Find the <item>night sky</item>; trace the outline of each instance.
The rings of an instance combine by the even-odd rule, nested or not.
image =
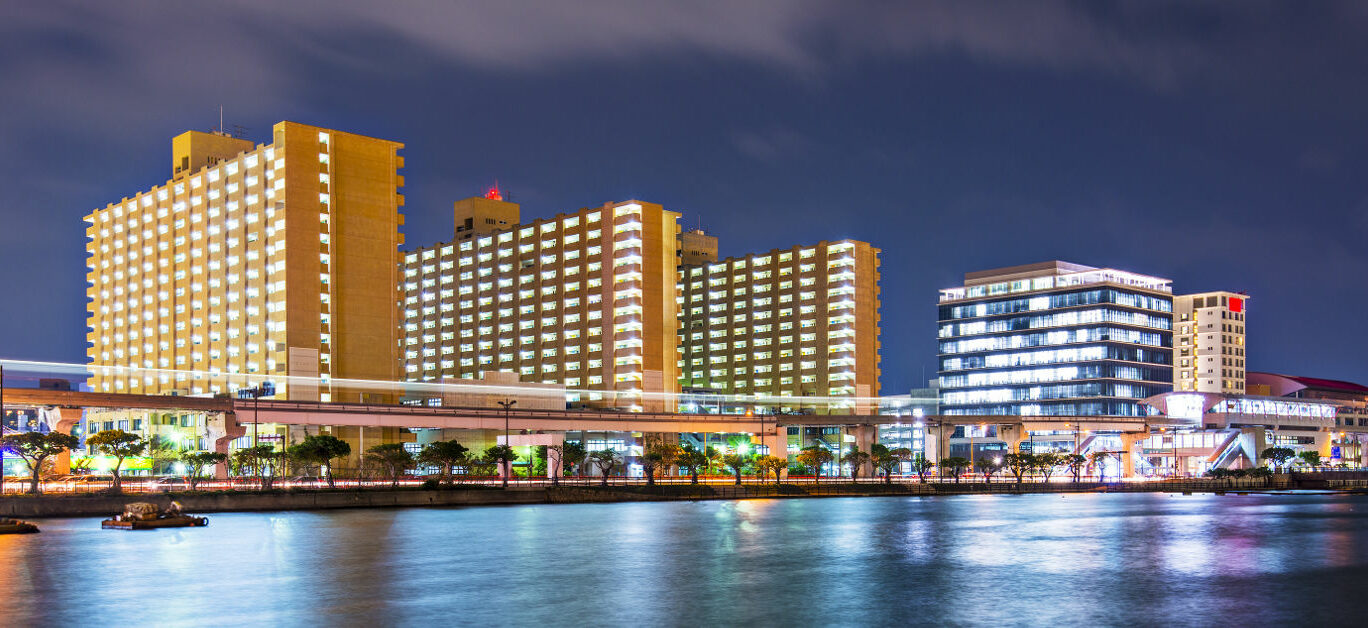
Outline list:
[[[403,6],[367,0],[347,2],[138,3],[7,2],[0,10],[0,357],[85,362],[84,214],[170,178],[170,137],[188,129],[208,130],[219,123],[219,107],[256,142],[268,141],[271,124],[286,119],[404,142],[408,241],[413,246],[450,238],[452,201],[479,193],[497,179],[530,218],[636,197],[683,213],[682,225],[720,235],[723,256],[848,237],[869,241],[882,251],[883,393],[899,394],[934,376],[936,290],[960,284],[964,272],[1057,258],[1169,277],[1178,292],[1230,289],[1250,293],[1248,369],[1368,382],[1368,2],[866,3],[777,0],[666,2],[426,2]]]

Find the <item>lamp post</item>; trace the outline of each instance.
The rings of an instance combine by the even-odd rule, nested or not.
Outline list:
[[[502,485],[505,489],[508,484],[508,480],[511,473],[511,461],[506,454],[511,450],[509,422],[511,408],[518,402],[514,398],[495,402],[503,408],[505,417],[505,448],[504,471]]]

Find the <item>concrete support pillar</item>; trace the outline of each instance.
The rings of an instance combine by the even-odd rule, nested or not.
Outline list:
[[[871,447],[877,440],[877,430],[876,425],[862,425],[854,427],[855,445],[860,451],[867,453],[871,452]],[[872,473],[872,465],[866,462],[859,470],[859,476],[869,477]]]
[[[83,412],[83,408],[66,408],[57,408],[58,417],[55,423],[50,426],[52,430],[66,434],[70,434],[75,427],[79,425]],[[64,475],[70,473],[70,450],[64,450],[55,457],[54,473]]]
[[[235,414],[231,412],[224,412],[207,416],[206,428],[207,438],[212,444],[212,450],[217,453],[230,454],[230,442],[246,434],[246,427],[238,422]],[[224,479],[228,478],[228,469],[226,464],[215,465],[215,479]]]
[[[761,441],[763,445],[767,447],[771,455],[782,457],[788,460],[788,435],[786,426],[778,426],[769,431],[761,433]]]
[[[1323,461],[1329,461],[1331,457],[1332,440],[1336,433],[1323,428],[1314,434],[1315,441],[1313,446],[1315,451],[1319,452]]]
[[[1020,453],[1020,443],[1026,439],[1026,434],[1022,425],[998,425],[998,437],[1005,443],[1007,453]]]
[[[1135,476],[1135,450],[1149,434],[1137,432],[1135,433],[1125,433],[1121,435],[1122,449],[1121,459],[1122,471],[1122,476],[1127,478]]]
[[[563,477],[563,460],[558,464],[554,464],[548,453],[547,468],[547,479],[553,479]],[[550,436],[550,441],[547,446],[563,446],[565,439],[565,432],[552,432],[542,436]]]

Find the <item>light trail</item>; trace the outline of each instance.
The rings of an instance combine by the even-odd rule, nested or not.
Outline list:
[[[911,403],[910,394],[877,397],[710,394],[648,392],[632,389],[627,390],[562,388],[557,385],[530,382],[518,385],[449,382],[400,381],[274,375],[254,373],[230,373],[210,371],[4,359],[0,359],[0,365],[8,372],[65,376],[83,379],[94,376],[155,378],[163,384],[179,381],[221,381],[229,387],[246,388],[266,382],[283,383],[290,387],[317,387],[324,392],[330,387],[395,394],[503,394],[537,398],[565,398],[576,394],[583,401],[611,400],[615,398],[694,403],[707,406],[721,403],[788,406],[802,408],[811,407],[844,408],[851,405],[869,405],[875,408],[894,408]]]

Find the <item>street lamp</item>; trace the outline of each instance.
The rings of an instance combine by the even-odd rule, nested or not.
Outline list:
[[[495,402],[503,408],[505,417],[505,441],[504,445],[507,449],[505,451],[504,470],[502,486],[506,488],[508,483],[508,479],[511,474],[511,461],[507,455],[511,448],[509,423],[509,419],[511,408],[518,402],[514,398]]]

